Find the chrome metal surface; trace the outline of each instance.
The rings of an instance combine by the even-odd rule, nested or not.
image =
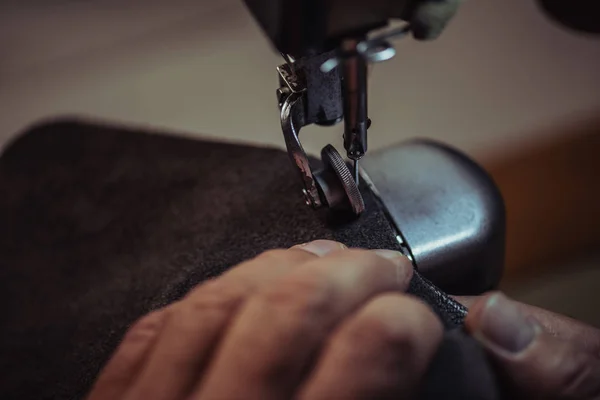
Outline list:
[[[337,56],[329,59],[321,65],[321,71],[326,72],[331,71],[341,64],[344,59],[353,57],[358,55],[362,57],[366,62],[375,63],[386,61],[394,57],[396,53],[395,49],[389,40],[396,39],[406,36],[412,30],[409,24],[404,26],[382,33],[374,37],[360,41],[356,44],[355,48],[341,51]]]
[[[302,180],[304,187],[305,195],[310,206],[314,208],[320,208],[322,204],[316,184],[311,170],[309,161],[299,139],[299,131],[303,124],[303,117],[302,92],[292,92],[281,102],[280,117],[282,130],[288,154],[299,175]]]
[[[357,54],[344,58],[341,66],[343,73],[342,87],[344,114],[344,147],[346,150],[348,158],[352,160],[358,160],[362,158],[367,150],[368,109],[367,94],[367,64],[364,58]],[[355,40],[346,40],[342,45],[342,51],[350,53],[355,50],[358,42]]]
[[[381,201],[389,217],[409,251],[419,272],[445,291],[455,294],[478,294],[496,287],[500,279],[503,267],[505,232],[505,217],[502,197],[494,183],[481,167],[461,153],[447,146],[428,140],[415,140],[374,152],[361,162],[361,175]]]

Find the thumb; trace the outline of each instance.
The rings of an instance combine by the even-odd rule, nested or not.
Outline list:
[[[524,313],[518,303],[510,300],[500,293],[494,293],[478,300],[472,305],[465,323],[466,328],[485,348],[499,371],[500,376],[505,379],[508,386],[516,395],[528,398],[561,399],[600,399],[600,359],[598,355],[587,350],[585,345],[571,340],[565,340],[549,334],[535,318]]]

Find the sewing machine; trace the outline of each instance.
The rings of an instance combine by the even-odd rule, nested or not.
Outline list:
[[[325,208],[334,213],[356,218],[366,210],[360,188],[360,179],[379,199],[397,233],[397,239],[406,254],[423,274],[445,289],[455,293],[480,293],[497,285],[500,280],[504,253],[505,219],[502,197],[491,179],[482,168],[461,153],[442,144],[428,141],[413,141],[366,156],[368,132],[372,122],[368,115],[368,66],[394,58],[395,52],[392,40],[411,36],[418,40],[430,40],[438,37],[459,8],[460,0],[427,1],[413,0],[331,0],[321,1],[275,0],[245,0],[246,5],[285,62],[277,68],[279,83],[277,94],[282,131],[288,154],[301,183],[305,203],[314,209]],[[299,136],[301,127],[312,124],[330,126],[344,121],[343,141],[346,158],[352,162],[351,168],[332,145],[325,146],[321,153],[321,163],[311,163],[302,146]],[[568,3],[551,0],[542,0],[541,5],[548,15],[570,28],[590,32],[599,30],[592,0],[582,0]],[[399,27],[389,28],[392,20],[404,21]]]
[[[4,304],[12,307],[4,319],[1,347],[8,370],[0,390],[4,398],[81,398],[133,319],[182,297],[190,288],[267,248],[286,247],[318,237],[339,240],[352,247],[401,249],[417,267],[409,292],[429,303],[449,329],[460,327],[466,309],[420,276],[431,279],[440,289],[456,294],[481,293],[499,281],[504,247],[504,215],[501,197],[488,175],[465,155],[442,144],[419,140],[367,154],[367,64],[387,60],[395,53],[389,39],[412,35],[419,39],[434,38],[454,11],[452,7],[435,24],[423,25],[416,4],[392,1],[247,0],[248,6],[286,61],[277,69],[280,83],[277,92],[284,136],[292,163],[299,177],[296,187],[304,190],[307,204],[320,211],[313,213],[297,201],[291,172],[285,171],[286,155],[278,150],[178,138],[122,127],[77,121],[56,121],[34,126],[10,145],[0,162],[0,187],[5,194],[0,209]],[[445,398],[470,398],[454,386],[484,381],[480,373],[491,372],[480,349],[456,328],[445,338],[440,358],[448,363],[436,363],[438,378],[426,386],[443,392]],[[310,124],[328,125],[345,121],[345,154],[353,163],[350,169],[336,149],[326,145],[320,162],[305,155],[298,134],[301,127]],[[343,220],[341,225],[329,225],[315,215],[322,212]],[[389,19],[397,17],[409,22],[397,29],[385,31]],[[459,2],[434,2],[455,7]]]
[[[503,263],[504,239],[504,213],[502,199],[494,184],[484,171],[462,154],[439,143],[416,141],[379,152],[364,158],[368,148],[368,130],[371,124],[368,114],[368,65],[391,59],[396,54],[391,40],[411,36],[420,40],[435,39],[456,11],[460,2],[455,0],[435,3],[402,0],[348,1],[274,1],[246,0],[246,4],[277,50],[283,55],[285,62],[277,68],[280,86],[277,91],[282,131],[288,154],[301,183],[306,204],[314,209],[327,208],[331,213],[344,214],[349,219],[358,217],[366,209],[360,189],[360,180],[378,196],[397,232],[397,239],[404,252],[423,273],[445,289],[458,293],[479,293],[495,286],[499,281]],[[345,155],[352,163],[351,169],[332,145],[325,146],[321,153],[321,165],[314,168],[304,150],[299,137],[300,128],[310,124],[328,126],[343,122]],[[408,21],[396,28],[388,28],[390,19]]]

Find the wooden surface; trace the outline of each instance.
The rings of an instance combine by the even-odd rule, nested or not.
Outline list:
[[[565,132],[554,139],[527,147],[508,157],[488,163],[486,167],[491,173],[503,194],[507,210],[507,254],[505,280],[516,280],[527,276],[538,275],[558,265],[570,265],[567,261],[580,258],[600,248],[600,116],[568,127],[556,127],[557,131]]]

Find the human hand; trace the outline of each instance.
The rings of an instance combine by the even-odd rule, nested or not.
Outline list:
[[[413,270],[411,263],[399,253],[388,251],[350,250],[335,242],[319,241],[287,250],[272,250],[241,264],[222,275],[195,288],[183,300],[148,315],[132,326],[95,384],[89,399],[213,399],[235,398],[254,399],[407,398],[418,391],[421,379],[442,338],[443,329],[439,320],[425,304],[403,293],[407,289]]]
[[[457,298],[470,308],[465,324],[466,328],[486,349],[499,373],[502,382],[508,389],[510,398],[545,399],[575,399],[579,400],[600,399],[600,330],[567,317],[510,300],[500,293],[493,293],[477,298]]]

